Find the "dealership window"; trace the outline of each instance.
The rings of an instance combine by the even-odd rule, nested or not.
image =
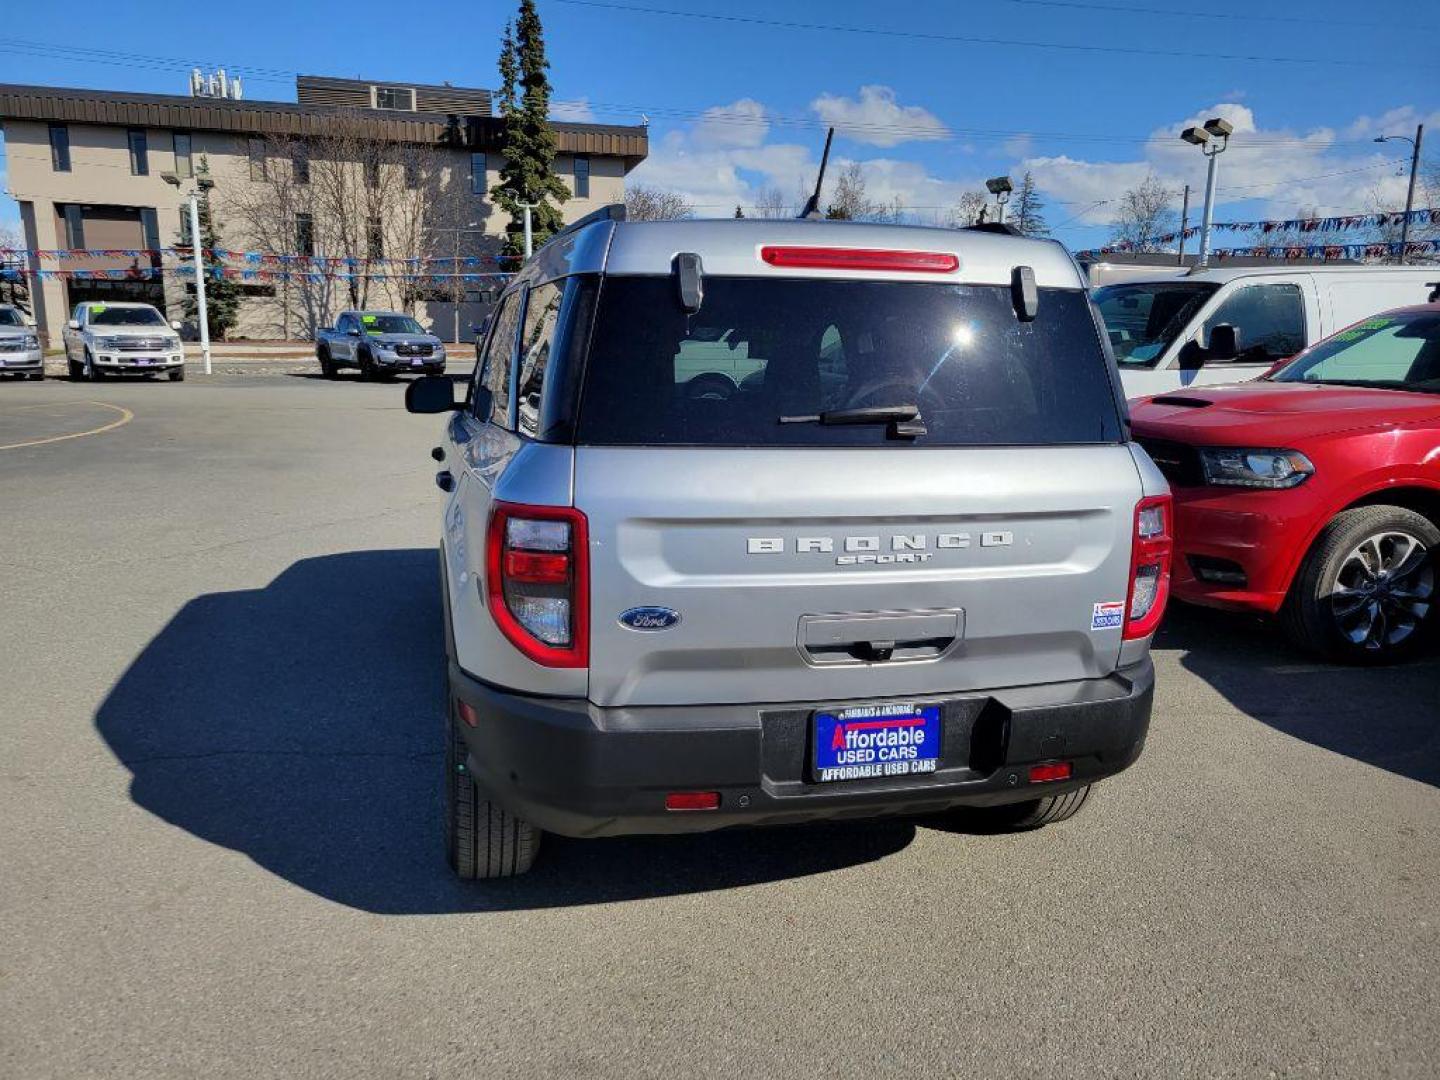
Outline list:
[[[77,204],[70,204],[63,207],[65,225],[66,247],[72,249],[85,249],[85,242],[82,207]]]
[[[50,124],[49,129],[49,135],[53,170],[57,172],[71,172],[70,144],[68,126],[64,124]]]
[[[370,159],[364,162],[364,171],[365,185],[367,189],[374,190],[378,189],[380,185],[380,166],[378,161]]]
[[[130,168],[132,175],[145,176],[149,174],[148,163],[148,149],[146,132],[142,129],[130,129],[127,133],[129,150]]]
[[[367,254],[370,259],[380,259],[384,257],[384,244],[383,227],[380,218],[371,218],[369,224],[367,235]]]
[[[387,109],[407,111],[414,111],[414,89],[399,87],[384,87],[376,86],[374,90],[375,107],[379,109]]]
[[[472,194],[483,195],[487,192],[487,170],[486,155],[482,153],[471,153],[471,178]]]
[[[267,177],[266,161],[267,151],[265,140],[261,138],[249,138],[247,142],[247,153],[249,164],[249,172],[251,181],[264,181]]]
[[[588,157],[576,156],[574,160],[574,195],[579,198],[590,198],[590,161]]]
[[[403,164],[405,188],[412,190],[419,188],[420,170],[419,163],[412,157],[407,157]]]
[[[307,148],[302,145],[293,149],[291,158],[293,179],[296,184],[305,185],[310,184],[310,161]]]
[[[183,178],[193,177],[192,152],[192,136],[186,132],[173,132],[174,167],[176,175]]]
[[[297,213],[296,218],[296,251],[300,254],[306,256],[315,256],[314,228],[312,215],[307,213]]]

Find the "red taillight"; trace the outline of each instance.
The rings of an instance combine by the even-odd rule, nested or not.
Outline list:
[[[1129,592],[1127,598],[1123,636],[1126,640],[1142,638],[1153,633],[1162,619],[1168,598],[1173,546],[1173,502],[1170,494],[1143,498],[1137,505],[1135,512]]]
[[[666,795],[665,800],[665,808],[670,811],[682,811],[713,810],[718,809],[720,802],[719,792],[673,792]]]
[[[933,273],[950,273],[959,268],[959,257],[949,252],[914,251],[820,247],[786,247],[764,246],[760,253],[762,260],[772,266],[785,268],[844,269]]]
[[[1072,764],[1068,762],[1056,762],[1031,766],[1029,773],[1029,779],[1031,783],[1060,781],[1069,779],[1072,774]]]
[[[521,505],[496,501],[493,505],[486,538],[485,592],[491,614],[504,636],[530,660],[547,667],[585,667],[588,663],[588,549],[587,522],[584,514],[574,508]]]

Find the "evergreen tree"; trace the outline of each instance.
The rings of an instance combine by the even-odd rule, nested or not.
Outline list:
[[[224,340],[226,333],[237,325],[242,293],[241,283],[216,275],[217,261],[208,253],[224,246],[211,212],[210,197],[211,185],[201,185],[197,209],[206,273],[206,310],[209,335],[212,340]],[[182,302],[183,319],[198,325],[198,292],[186,288]],[[188,251],[192,241],[189,232],[189,219],[187,206],[177,247]],[[202,154],[196,170],[196,180],[209,179],[208,158]],[[189,278],[182,276],[180,280],[193,282],[193,253],[185,261],[190,272]]]
[[[1031,173],[1027,171],[1018,190],[1007,207],[1006,222],[1026,236],[1048,236],[1048,227],[1043,214],[1044,204],[1036,186]]]
[[[504,121],[503,153],[505,158],[498,185],[490,192],[497,203],[511,218],[504,251],[511,255],[523,254],[523,202],[532,204],[532,235],[536,249],[564,224],[559,205],[569,198],[569,191],[553,169],[556,152],[555,137],[548,118],[551,89],[546,72],[549,66],[545,51],[542,25],[533,0],[521,0],[513,32],[508,25],[499,60],[501,110]]]

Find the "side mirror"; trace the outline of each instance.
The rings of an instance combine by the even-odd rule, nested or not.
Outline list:
[[[75,319],[70,319],[67,323],[68,329],[77,330],[81,327],[79,321]]]
[[[360,337],[360,332],[358,328],[352,327],[348,328],[346,332],[348,336],[356,337]]]
[[[1240,331],[1234,325],[1221,323],[1215,326],[1210,330],[1207,354],[1208,359],[1214,361],[1233,361],[1239,356],[1241,336]]]
[[[405,392],[405,405],[408,412],[419,414],[437,414],[455,410],[457,406],[454,396],[454,383],[446,376],[424,376],[407,385]]]
[[[182,330],[182,323],[178,320],[172,320],[170,323],[170,328],[175,331],[179,331]]]

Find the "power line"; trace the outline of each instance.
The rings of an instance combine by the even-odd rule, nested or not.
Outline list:
[[[1276,16],[1259,14],[1204,11],[1133,6],[1106,5],[1081,2],[1077,0],[1001,0],[1001,2],[1027,6],[1075,9],[1117,14],[1139,14],[1204,19],[1255,22],[1364,27],[1386,26],[1388,24],[1353,20],[1324,19],[1311,16]],[[1415,27],[1415,29],[1429,29],[1429,27]]]
[[[0,50],[41,57],[88,63],[99,63],[139,68],[188,70],[194,67],[211,68],[223,66],[229,71],[257,81],[291,82],[296,74],[278,69],[235,64],[98,49],[44,42],[10,39],[0,43]]]
[[[822,23],[812,23],[756,17],[627,5],[600,0],[553,0],[562,4],[630,13],[706,20],[714,22],[763,26],[775,29],[816,31],[871,35],[902,39],[936,41],[957,44],[999,46],[1080,52],[1195,59],[1342,66],[1368,66],[1374,62],[1370,59],[1353,59],[1194,52],[1190,51],[1025,40],[939,33],[932,31],[906,30]],[[1420,64],[1387,61],[1387,66],[1416,67]]]

